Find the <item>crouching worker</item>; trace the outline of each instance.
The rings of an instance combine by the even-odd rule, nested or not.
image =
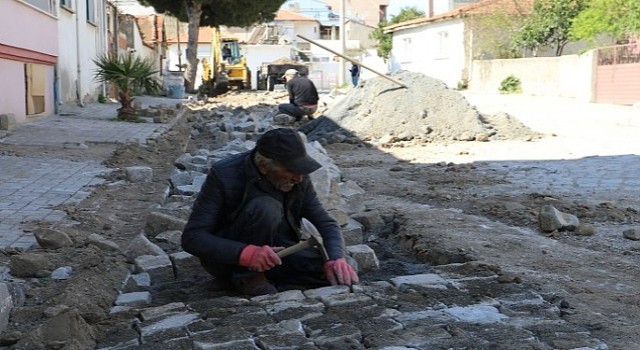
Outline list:
[[[192,212],[182,234],[182,246],[185,251],[199,258],[203,268],[217,278],[230,282],[238,292],[251,296],[276,293],[280,290],[295,288],[313,288],[337,284],[348,285],[358,283],[358,275],[345,259],[344,241],[337,222],[331,218],[320,203],[308,174],[320,168],[320,164],[307,154],[303,140],[298,132],[291,129],[275,129],[267,132],[259,139],[254,150],[230,156],[215,163],[210,169],[205,182],[193,206]],[[315,225],[323,239],[328,260],[315,248],[308,248],[282,258],[278,257],[277,252],[300,241],[300,224],[303,217]]]

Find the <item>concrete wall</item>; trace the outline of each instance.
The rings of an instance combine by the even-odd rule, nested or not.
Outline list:
[[[523,93],[532,95],[572,97],[584,102],[592,102],[594,95],[594,51],[589,51],[582,55],[571,55],[556,57],[545,57],[514,59],[482,60],[473,61],[469,85],[469,90],[476,91],[497,92],[502,81],[509,75],[513,75],[521,80]]]
[[[451,88],[455,88],[462,77],[465,56],[464,43],[464,24],[462,20],[456,19],[413,28],[403,29],[393,33],[393,48],[390,60],[390,67],[391,71],[404,70],[418,72],[441,80]]]
[[[92,60],[100,54],[104,54],[107,50],[105,0],[95,0],[94,7],[96,11],[94,23],[87,21],[86,1],[75,1],[73,11],[59,9],[59,31],[64,34],[52,40],[59,45],[61,54],[58,63],[58,71],[60,90],[60,103],[85,103],[97,100],[99,94],[104,93],[102,84],[97,83],[94,79],[95,65]]]

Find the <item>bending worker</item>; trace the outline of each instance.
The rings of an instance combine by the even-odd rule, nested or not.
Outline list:
[[[358,283],[358,275],[345,259],[344,242],[339,226],[323,207],[318,198],[308,174],[320,168],[320,164],[307,154],[303,139],[297,131],[282,128],[268,131],[258,140],[254,150],[230,156],[215,163],[211,168],[182,234],[182,246],[185,251],[199,258],[202,265],[207,271],[218,279],[230,282],[240,293],[252,296],[275,293],[280,290],[313,288],[337,284],[348,285]],[[282,258],[278,257],[277,252],[300,241],[300,222],[303,217],[316,226],[323,239],[329,261],[315,248],[309,248]]]
[[[306,115],[309,119],[313,119],[313,114],[317,111],[319,98],[317,90],[313,82],[305,76],[299,75],[297,70],[293,69],[288,69],[283,76],[286,81],[286,85],[289,97],[289,103],[279,104],[278,108],[280,112],[293,116],[296,121],[300,121],[302,117]]]

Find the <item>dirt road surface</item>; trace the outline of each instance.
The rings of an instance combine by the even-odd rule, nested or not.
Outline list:
[[[521,327],[463,326],[437,325],[449,337],[438,343],[461,349],[640,349],[640,297],[640,278],[637,273],[640,261],[640,242],[624,237],[624,230],[640,229],[640,137],[640,110],[627,107],[586,104],[566,99],[516,95],[504,96],[463,92],[463,96],[484,115],[505,111],[545,137],[531,140],[446,141],[382,148],[361,144],[334,143],[325,147],[346,178],[355,181],[366,191],[365,206],[392,220],[391,231],[372,233],[366,239],[381,260],[381,270],[362,275],[364,284],[410,274],[431,272],[466,283],[454,292],[412,289],[395,302],[400,305],[418,300],[431,308],[471,305],[511,296],[526,299],[532,294],[548,307],[543,311],[530,304],[530,309],[500,310],[515,320],[536,317],[546,321]],[[2,156],[63,158],[74,161],[97,160],[113,170],[81,204],[60,206],[73,221],[64,226],[75,242],[73,246],[55,250],[35,249],[54,266],[73,265],[73,278],[56,282],[47,277],[11,280],[25,287],[21,305],[14,308],[2,344],[14,349],[50,348],[79,349],[92,341],[103,344],[116,335],[134,333],[127,318],[108,315],[130,267],[121,254],[98,249],[86,242],[90,233],[97,233],[125,248],[143,229],[145,216],[160,203],[174,160],[185,151],[196,149],[192,123],[184,120],[150,144],[93,144],[87,149],[66,149],[37,144],[20,148],[0,144]],[[578,217],[581,223],[591,225],[592,235],[579,235],[574,231],[540,232],[537,215],[545,203]],[[158,300],[168,303],[220,296],[202,286],[180,284],[158,291]],[[127,184],[124,180],[123,167],[146,165],[155,170],[152,183]],[[218,97],[216,103],[229,109],[257,105],[255,92]],[[364,341],[348,344],[349,348],[384,348],[386,334],[379,330]],[[66,313],[76,328],[57,328],[49,323],[69,308],[78,311]],[[23,254],[22,249],[4,249],[1,262],[8,267],[13,256]],[[439,348],[437,344],[423,347],[406,340],[405,348]],[[345,311],[344,320],[363,311],[358,308]],[[40,222],[27,222],[30,230],[49,224]],[[536,340],[525,345],[517,342],[533,334]],[[426,324],[410,326],[413,333],[427,328]],[[47,340],[46,336],[54,333],[61,339]],[[335,345],[322,347],[316,343],[315,348],[341,348]],[[269,96],[267,106],[277,102]]]

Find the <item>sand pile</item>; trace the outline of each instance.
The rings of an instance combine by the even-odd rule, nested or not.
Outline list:
[[[365,81],[358,87],[349,91],[346,96],[323,113],[331,122],[319,120],[305,128],[311,139],[322,137],[326,139],[330,128],[344,129],[359,139],[389,146],[395,143],[421,143],[451,141],[488,141],[492,139],[529,139],[541,136],[505,113],[501,113],[493,116],[483,116],[457,91],[447,88],[443,82],[420,73],[403,71],[390,75],[407,86],[407,89],[379,76]]]

